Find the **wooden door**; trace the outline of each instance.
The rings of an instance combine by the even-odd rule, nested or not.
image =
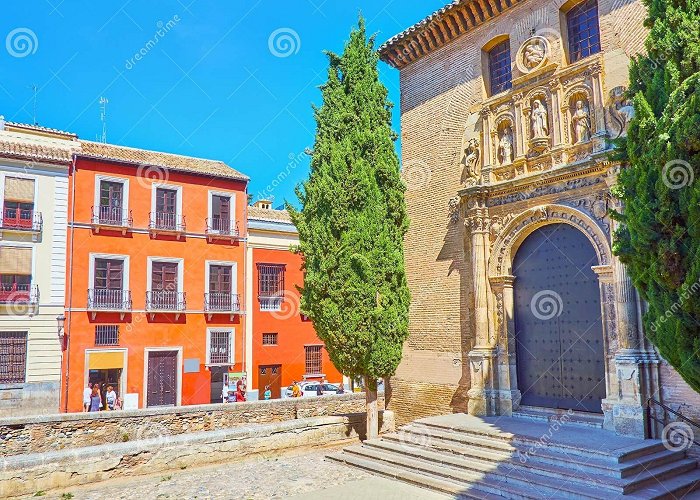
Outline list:
[[[259,399],[264,399],[265,386],[270,386],[272,400],[281,398],[281,365],[261,365],[259,368],[259,377],[258,381]]]
[[[156,221],[157,227],[165,229],[175,229],[177,224],[176,217],[176,208],[177,190],[158,188],[156,191]]]
[[[177,395],[178,391],[177,380],[177,365],[178,351],[152,351],[148,353],[148,371],[147,378],[148,382],[147,395],[147,406],[175,406],[177,403]]]
[[[229,232],[230,228],[231,212],[230,201],[229,197],[214,195],[212,202],[212,216],[214,224],[212,229],[225,233]]]

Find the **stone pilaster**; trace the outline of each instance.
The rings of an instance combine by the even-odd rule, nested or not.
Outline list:
[[[498,347],[496,380],[499,389],[495,392],[497,414],[510,416],[520,406],[521,394],[517,387],[517,368],[515,336],[508,332],[515,332],[514,303],[514,287],[515,275],[490,277],[491,290],[496,298],[495,310],[496,323],[495,327],[496,343]]]

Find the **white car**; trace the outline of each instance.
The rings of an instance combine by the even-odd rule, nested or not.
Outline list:
[[[318,396],[317,391],[317,387],[320,382],[305,382],[300,384],[299,383],[302,393],[302,397],[314,397]],[[335,384],[331,384],[326,382],[327,383],[323,383],[323,395],[329,395],[336,394],[339,388],[339,386]],[[285,391],[285,398],[292,398],[292,390],[293,386],[291,384]]]

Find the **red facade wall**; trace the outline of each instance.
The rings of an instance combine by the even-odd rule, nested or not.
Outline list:
[[[139,407],[144,407],[145,354],[147,348],[177,348],[182,350],[181,360],[199,360],[199,370],[188,373],[179,365],[181,400],[182,405],[209,403],[211,399],[211,373],[205,365],[207,328],[234,329],[234,371],[243,371],[245,324],[245,315],[214,314],[210,316],[204,312],[205,274],[205,261],[223,261],[237,263],[233,283],[244,305],[244,243],[226,240],[208,241],[205,235],[210,190],[229,192],[235,196],[235,218],[242,235],[246,230],[246,185],[244,181],[173,172],[160,172],[159,178],[146,178],[135,165],[78,159],[69,179],[68,274],[66,308],[67,351],[64,355],[64,373],[68,373],[62,396],[62,408],[71,411],[80,411],[82,407],[82,394],[87,382],[86,350],[127,349],[127,364],[123,371],[125,392],[139,394]],[[124,314],[103,312],[92,313],[87,310],[88,290],[94,286],[90,281],[90,253],[124,255],[129,257],[129,286],[133,303],[132,312]],[[184,261],[183,289],[186,293],[186,311],[180,314],[169,313],[152,315],[145,311],[146,293],[150,277],[147,272],[148,257],[180,258]],[[97,175],[123,178],[129,181],[128,207],[133,216],[133,230],[126,233],[102,229],[98,232],[90,225]],[[186,235],[177,238],[171,235],[154,235],[148,233],[149,213],[152,209],[152,185],[154,181],[181,187],[182,210],[186,223]],[[119,346],[95,347],[95,325],[120,325]]]

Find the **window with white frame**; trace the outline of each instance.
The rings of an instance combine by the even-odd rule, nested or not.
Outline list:
[[[93,216],[94,221],[101,224],[120,226],[124,226],[128,224],[128,180],[120,178],[97,176],[96,178],[94,211]]]
[[[207,339],[207,365],[229,365],[234,362],[233,355],[233,331],[229,330],[209,329]]]
[[[261,311],[280,311],[284,296],[284,283],[285,265],[275,264],[258,264],[258,293]]]
[[[235,200],[234,195],[230,193],[209,191],[209,206],[208,231],[227,235],[235,233]]]
[[[183,291],[184,261],[181,259],[171,259],[156,257],[148,257],[148,263],[149,279],[148,283],[147,300],[147,309],[156,310],[182,311],[186,309],[185,292]]]

